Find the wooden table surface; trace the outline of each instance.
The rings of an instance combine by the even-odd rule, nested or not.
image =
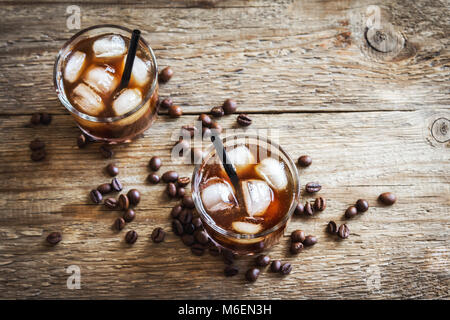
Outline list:
[[[346,299],[365,298],[449,298],[450,192],[450,62],[449,45],[450,17],[447,1],[258,0],[254,1],[150,1],[130,0],[123,4],[104,0],[76,2],[81,11],[81,29],[95,24],[110,23],[140,29],[155,51],[159,66],[172,66],[176,75],[159,89],[161,97],[170,97],[184,108],[185,116],[173,121],[163,112],[143,137],[130,144],[115,147],[115,157],[125,189],[138,188],[142,195],[135,220],[119,233],[110,230],[118,214],[88,201],[88,190],[109,179],[102,170],[109,161],[101,157],[96,143],[80,151],[75,140],[79,132],[72,118],[59,102],[53,89],[52,68],[58,50],[76,30],[68,30],[66,9],[72,1],[0,1],[0,206],[0,298],[126,298],[273,299],[316,298]],[[243,273],[253,258],[239,258],[240,274],[232,278],[224,278],[222,260],[213,256],[194,257],[170,229],[169,211],[176,202],[165,199],[163,183],[152,187],[144,181],[148,173],[147,163],[151,156],[160,156],[164,163],[162,171],[173,169],[190,177],[194,166],[171,161],[170,152],[174,133],[184,124],[192,124],[198,115],[223,102],[227,98],[233,98],[239,103],[239,112],[246,112],[254,119],[250,131],[271,129],[295,161],[302,154],[312,155],[313,163],[308,169],[299,169],[302,186],[309,181],[320,181],[324,188],[318,193],[328,201],[328,208],[312,218],[293,218],[279,244],[269,251],[269,256],[293,263],[292,275],[284,277],[264,271],[255,284],[245,283]],[[395,35],[402,39],[398,47],[386,53],[375,50],[377,43],[369,44],[364,32],[368,18],[379,9],[382,30],[392,24]],[[332,219],[342,224],[344,210],[360,198],[366,198],[371,206],[368,212],[348,222],[352,234],[346,241],[339,241],[325,233],[325,225]],[[289,255],[288,248],[290,231],[300,228],[318,237],[318,244],[296,256]],[[30,160],[29,142],[37,137],[47,142],[48,158],[38,164]],[[31,113],[48,112],[54,116],[50,126],[27,127]],[[77,265],[81,272],[81,289],[67,289],[67,267]],[[376,202],[378,194],[392,190],[399,198],[393,207],[384,207]],[[157,225],[167,230],[166,242],[154,245],[148,237]],[[53,248],[45,245],[45,237],[52,231],[62,231],[63,241]],[[132,228],[141,236],[131,248],[124,243],[124,233]],[[220,123],[225,129],[236,128],[236,115],[222,117]]]

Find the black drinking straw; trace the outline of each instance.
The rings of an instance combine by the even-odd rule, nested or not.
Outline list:
[[[137,50],[138,44],[140,38],[140,34],[141,34],[140,30],[136,29],[132,31],[132,35],[129,46],[128,51],[127,57],[124,70],[119,88],[119,90],[127,87],[130,79],[133,65]]]

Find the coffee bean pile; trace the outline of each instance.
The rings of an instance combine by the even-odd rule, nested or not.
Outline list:
[[[37,162],[41,161],[45,159],[47,154],[45,147],[45,143],[37,138],[30,142],[29,147],[31,151],[31,157],[30,155],[31,160]],[[26,125],[26,127],[33,127],[39,125],[43,125],[47,126],[51,123],[52,119],[52,115],[47,113],[35,113],[31,116],[29,124]]]
[[[30,121],[30,125],[35,126],[40,125],[38,124],[46,125],[46,126],[50,124],[52,120],[52,115],[47,113],[34,113],[31,117]]]

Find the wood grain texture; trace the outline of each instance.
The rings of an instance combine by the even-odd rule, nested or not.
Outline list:
[[[0,298],[196,298],[200,299],[229,298],[279,299],[312,298],[346,299],[351,298],[449,298],[450,194],[450,142],[438,142],[431,133],[434,120],[441,118],[450,119],[449,78],[449,14],[445,2],[435,1],[357,1],[188,1],[116,4],[78,2],[82,9],[82,27],[100,23],[112,23],[141,28],[155,50],[159,64],[173,66],[176,74],[168,84],[161,87],[161,96],[170,96],[182,106],[187,115],[177,120],[170,119],[163,113],[143,137],[130,144],[114,147],[124,189],[139,188],[143,198],[137,209],[137,218],[118,234],[110,227],[119,213],[91,204],[88,199],[88,190],[110,180],[102,170],[110,161],[102,159],[95,143],[80,151],[74,141],[79,132],[71,118],[58,102],[52,86],[52,71],[55,55],[63,43],[73,32],[66,29],[65,3],[1,1],[0,29],[0,164]],[[180,126],[194,122],[198,113],[207,111],[230,96],[238,99],[240,111],[250,113],[254,123],[247,130],[275,136],[294,160],[303,153],[313,156],[313,166],[299,171],[301,184],[318,180],[324,187],[319,194],[329,202],[326,211],[311,218],[293,218],[281,242],[268,252],[271,257],[291,262],[294,267],[292,274],[284,278],[264,271],[256,283],[247,285],[242,275],[253,259],[244,257],[237,261],[242,271],[235,278],[224,279],[222,260],[206,255],[200,258],[193,255],[170,230],[169,211],[175,203],[164,196],[164,184],[152,186],[145,182],[148,160],[155,154],[164,160],[162,172],[172,169],[190,177],[194,166],[170,159],[170,149]],[[395,62],[383,61],[364,45],[362,18],[368,4],[378,4],[388,13],[384,19],[398,26],[417,50],[414,56]],[[359,198],[366,198],[371,206],[368,212],[348,222],[351,232],[350,239],[341,242],[325,233],[325,225],[332,219],[342,224],[344,210]],[[297,256],[289,255],[289,232],[299,228],[319,237],[319,244]],[[47,141],[48,158],[42,163],[31,163],[28,144],[35,136]],[[49,127],[26,128],[30,113],[43,109],[53,114],[53,123]],[[81,269],[81,290],[68,290],[66,267],[77,264]],[[386,190],[396,193],[399,200],[393,207],[385,207],[376,202],[377,195]],[[153,244],[148,237],[157,225],[168,231],[165,243]],[[50,231],[62,231],[63,241],[55,247],[47,247],[44,239]],[[137,243],[130,248],[124,241],[125,231],[135,229],[140,234]],[[235,116],[225,116],[220,122],[225,129],[237,129]]]

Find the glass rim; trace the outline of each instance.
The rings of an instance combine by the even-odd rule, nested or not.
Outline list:
[[[216,151],[214,145],[209,146],[205,152],[206,154],[200,164],[196,164],[192,177],[192,181],[191,185],[192,191],[192,197],[195,205],[200,215],[210,228],[224,236],[231,237],[240,240],[249,240],[261,238],[274,232],[285,226],[287,222],[291,217],[295,209],[300,193],[300,186],[299,182],[298,171],[295,164],[287,152],[278,144],[272,141],[268,138],[261,135],[240,133],[242,134],[233,134],[223,138],[224,146],[227,139],[252,138],[258,140],[263,138],[268,144],[275,147],[280,153],[286,157],[288,169],[292,177],[293,185],[293,196],[289,209],[280,221],[272,227],[256,234],[242,234],[227,230],[217,225],[211,217],[206,211],[203,205],[198,187],[200,180],[197,184],[197,179],[205,161],[209,159],[211,154]]]
[[[140,37],[139,42],[140,47],[144,47],[144,49],[148,50],[152,64],[151,70],[154,75],[151,86],[142,102],[133,109],[122,115],[111,117],[98,117],[89,115],[80,111],[73,106],[68,99],[64,87],[60,87],[60,81],[57,76],[62,77],[62,72],[58,67],[61,62],[61,59],[65,59],[64,54],[66,50],[72,43],[74,41],[81,36],[91,30],[104,28],[117,29],[130,33],[130,37],[131,39],[132,30],[122,26],[111,24],[102,24],[88,27],[79,31],[68,40],[67,40],[59,51],[56,58],[53,70],[54,87],[59,99],[66,109],[73,114],[83,119],[93,122],[108,123],[115,122],[128,117],[134,114],[144,107],[145,105],[151,98],[156,89],[158,78],[158,69],[155,55],[152,49],[142,36]]]

